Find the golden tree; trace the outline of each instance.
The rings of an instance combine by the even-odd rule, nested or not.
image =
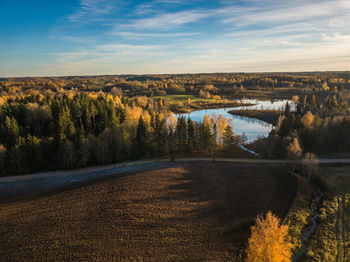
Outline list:
[[[287,158],[291,160],[292,160],[292,170],[294,174],[295,165],[297,164],[296,162],[302,158],[302,150],[300,146],[298,138],[294,138],[292,143],[287,147]]]
[[[247,257],[245,261],[248,262],[284,262],[291,261],[291,254],[292,244],[288,240],[288,226],[284,225],[280,225],[280,220],[270,212],[268,212],[265,219],[258,216],[256,219],[256,224],[251,227],[251,236],[248,242],[248,246],[246,250]]]
[[[308,111],[302,118],[302,122],[305,127],[310,128],[312,125],[314,121],[314,114],[313,116],[312,112]]]

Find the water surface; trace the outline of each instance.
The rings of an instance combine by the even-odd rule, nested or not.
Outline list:
[[[232,119],[234,128],[234,132],[238,135],[242,135],[244,133],[247,137],[248,142],[252,142],[260,137],[265,137],[269,134],[273,127],[273,125],[263,121],[253,118],[243,117],[235,115],[229,114],[228,112],[233,109],[237,110],[248,109],[271,110],[284,110],[286,105],[289,100],[264,101],[252,99],[247,99],[243,100],[236,100],[244,103],[256,104],[252,106],[233,107],[214,109],[205,109],[183,114],[176,114],[176,117],[182,116],[189,117],[194,121],[201,122],[206,114],[211,116],[214,114],[218,115],[222,115],[228,119]]]

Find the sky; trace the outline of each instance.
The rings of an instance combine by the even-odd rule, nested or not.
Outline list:
[[[340,71],[350,70],[350,0],[213,0],[209,1],[199,0],[155,0],[141,1],[107,0],[0,0],[0,77],[21,76],[54,76],[77,75],[126,74],[186,73],[227,72]]]

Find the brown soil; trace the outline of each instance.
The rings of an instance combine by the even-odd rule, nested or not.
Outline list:
[[[0,205],[0,261],[7,261],[97,261],[236,261],[249,236],[249,228],[257,215],[271,210],[280,217],[285,216],[295,195],[297,182],[290,176],[277,168],[257,166],[237,165],[226,163],[174,163],[158,170],[141,172],[53,194]]]

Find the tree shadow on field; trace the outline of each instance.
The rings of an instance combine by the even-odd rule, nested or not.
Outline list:
[[[196,239],[205,243],[209,247],[222,248],[237,253],[245,244],[250,234],[250,226],[254,224],[256,216],[271,211],[279,217],[283,218],[287,213],[296,193],[296,183],[295,179],[280,169],[268,166],[238,165],[227,163],[198,163],[183,164],[184,172],[174,177],[170,186],[166,189],[167,199],[151,198],[145,200],[146,202],[163,201],[164,205],[168,204],[169,208],[175,208],[178,212],[173,216],[157,221],[161,225],[191,227]]]
[[[142,172],[150,171],[155,169],[159,170],[164,169],[169,167],[169,163],[156,163],[154,164],[150,164],[140,165],[139,170],[136,165],[136,170],[132,169],[128,170],[119,170],[116,168],[110,170],[94,171],[84,174],[78,176],[74,175],[45,177],[16,182],[12,182],[4,184],[1,192],[0,193],[0,204],[5,204],[15,202],[30,201],[51,196],[92,185],[96,185],[110,181],[137,175]]]

